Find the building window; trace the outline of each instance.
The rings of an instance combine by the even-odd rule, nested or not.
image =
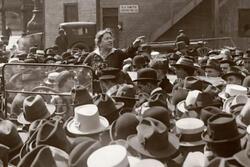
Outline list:
[[[71,22],[80,20],[78,18],[78,4],[76,3],[67,3],[65,4],[64,5],[64,22]]]
[[[239,9],[239,23],[238,21],[239,29],[239,36],[242,37],[250,37],[250,19],[249,21],[250,15],[250,9]]]

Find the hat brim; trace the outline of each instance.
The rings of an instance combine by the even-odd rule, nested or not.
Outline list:
[[[163,158],[173,157],[177,154],[179,147],[179,139],[173,134],[169,133],[168,135],[169,143],[167,148],[165,149],[160,150],[156,152],[150,151],[145,149],[144,147],[139,140],[138,141],[137,135],[132,135],[128,136],[127,140],[129,145],[134,149],[140,153],[149,157],[154,158],[158,158],[156,159]]]
[[[239,163],[243,166],[249,166],[250,162],[250,160],[248,156],[248,154],[246,150],[243,150],[237,153],[233,156],[237,161]]]
[[[185,100],[182,101],[180,101],[176,106],[177,110],[181,112],[181,113],[185,113],[189,111],[185,108]]]
[[[58,148],[52,146],[48,146],[52,154],[52,156],[54,159],[56,163],[56,166],[65,167],[66,167],[66,166],[68,163],[69,155],[64,151]]]
[[[180,146],[189,147],[199,146],[207,144],[206,143],[206,142],[202,140],[193,142],[180,141]]]
[[[114,75],[105,75],[100,77],[99,76],[99,80],[110,80],[118,78]]]
[[[229,139],[219,140],[213,140],[213,139],[209,137],[209,135],[207,131],[203,132],[201,137],[202,137],[203,140],[209,143],[221,143],[233,141],[237,140],[245,136],[246,132],[245,131],[247,130],[243,129],[245,128],[239,127],[238,128],[239,135],[235,137]]]
[[[246,77],[241,74],[236,72],[230,72],[228,73],[227,73],[221,76],[222,79],[227,80],[228,76],[232,76],[231,75],[240,77],[242,80]]]
[[[46,104],[48,111],[48,113],[42,118],[38,118],[41,119],[46,119],[48,118],[55,113],[56,109],[56,106],[51,104]],[[19,123],[28,125],[29,124],[33,123],[31,122],[26,120],[24,116],[24,115],[23,111],[22,113],[18,115],[17,120]]]
[[[67,127],[66,127],[68,132],[74,135],[89,135],[99,133],[103,131],[107,130],[108,126],[109,128],[109,123],[107,119],[105,117],[99,116],[99,119],[100,123],[98,128],[94,130],[86,131],[81,131],[76,125],[75,127],[75,123],[74,119],[70,120],[67,125]]]

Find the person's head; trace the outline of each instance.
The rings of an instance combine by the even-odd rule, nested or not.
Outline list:
[[[207,77],[219,77],[220,75],[220,71],[217,70],[213,68],[205,68],[205,73]]]
[[[58,35],[64,35],[65,33],[64,29],[59,29],[58,33],[60,34]]]
[[[221,63],[220,66],[223,74],[225,74],[230,68],[230,64],[228,63]]]
[[[113,35],[111,29],[107,29],[109,28],[102,30],[101,30],[98,32],[97,33],[95,37],[95,44],[97,48],[108,49],[112,49],[113,47]]]
[[[168,60],[166,59],[154,59],[156,60],[152,60],[149,65],[149,66],[157,71],[157,77],[159,80],[165,78],[169,68]]]
[[[242,82],[242,78],[236,75],[231,75],[227,76],[226,80],[227,84],[234,84],[241,85],[243,81]]]
[[[188,76],[192,76],[194,72],[194,69],[187,68],[179,66],[175,68],[175,72],[177,76],[177,78],[182,78],[183,79]]]

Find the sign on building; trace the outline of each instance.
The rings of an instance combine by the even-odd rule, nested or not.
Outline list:
[[[120,5],[120,9],[119,7],[120,13],[139,13],[139,5]]]

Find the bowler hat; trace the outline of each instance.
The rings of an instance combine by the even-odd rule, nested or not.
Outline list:
[[[93,104],[93,100],[89,92],[86,87],[79,85],[75,87],[71,90],[73,103],[76,107],[77,106],[87,104]]]
[[[171,65],[174,67],[181,67],[195,70],[195,68],[194,64],[192,60],[186,57],[181,57],[176,63],[176,64]]]
[[[37,96],[30,96],[26,98],[25,99],[23,103],[23,112],[18,116],[17,121],[22,124],[29,124],[34,121],[40,119],[47,118],[49,117],[55,112],[56,108],[54,105],[50,104],[46,104],[44,100],[40,95],[35,95]]]
[[[109,145],[102,147],[95,151],[88,157],[87,162],[87,166],[90,167],[115,167],[115,166],[119,167],[123,167],[134,166],[137,162],[141,161],[139,159],[131,156],[130,157],[125,147],[115,144],[113,145]]]
[[[144,56],[138,55],[134,57],[132,62],[133,66],[137,67],[138,66],[143,66],[143,68],[146,64],[146,60]]]
[[[245,74],[238,68],[234,66],[235,67],[230,67],[230,69],[226,72],[227,73],[221,76],[223,78],[221,79],[227,80],[228,76],[233,76],[231,75],[236,76],[237,76],[242,79],[242,82],[246,76],[246,74]]]
[[[23,142],[18,132],[16,127],[11,121],[7,120],[0,120],[0,144],[1,144],[8,147],[9,151],[8,150],[9,154],[8,153],[9,158],[11,158],[18,154],[23,144]]]
[[[123,139],[126,140],[129,135],[136,134],[136,127],[139,123],[139,121],[135,114],[129,113],[125,113],[121,115],[117,120],[113,122],[110,128],[110,137],[112,141],[119,139]]]
[[[85,104],[87,105],[83,105],[75,107],[74,112],[74,118],[69,121],[66,126],[67,131],[71,134],[76,135],[90,135],[94,134],[99,133],[106,130],[108,128],[109,124],[108,120],[105,118],[101,116],[99,116],[99,112],[97,106],[93,104]]]
[[[196,118],[183,118],[177,121],[176,122],[176,133],[179,134],[180,144],[180,146],[190,147],[202,145],[205,145],[205,142],[202,140],[201,135],[205,128],[203,121]]]
[[[73,150],[70,152],[69,159],[69,167],[87,167],[87,160],[90,155],[95,151],[100,148],[101,148],[101,143],[98,141],[91,138],[85,137],[82,142],[75,146]]]
[[[42,145],[37,147],[30,152],[25,155],[21,160],[18,165],[18,167],[36,167],[40,166],[53,167],[58,166],[63,167],[67,167],[68,165],[68,163],[69,155],[62,150],[59,149],[51,146],[46,146]]]
[[[94,99],[94,104],[96,104],[98,108],[100,115],[104,117],[108,120],[110,124],[115,120],[118,118],[120,109],[124,106],[124,103],[122,102],[116,102],[114,99],[107,95],[103,94],[98,94]]]
[[[202,135],[203,140],[204,140],[209,143],[220,143],[233,141],[238,140],[244,136],[246,134],[245,133],[244,129],[237,127],[236,121],[235,120],[235,116],[234,116],[231,114],[223,113],[219,113],[209,118],[208,121],[207,131],[205,131]]]
[[[205,108],[201,109],[200,114],[200,119],[205,123],[203,124],[207,125],[207,121],[210,117],[219,113],[223,113],[222,112],[218,107],[212,106],[206,106],[208,107],[203,107]]]
[[[134,82],[139,81],[156,81],[154,82],[158,81],[157,78],[157,74],[156,70],[155,70],[151,68],[144,68],[137,71],[137,79],[134,80]]]
[[[211,68],[217,70],[217,71],[221,71],[220,64],[220,62],[214,59],[208,59],[208,60],[205,66],[201,67],[204,69],[207,68]]]
[[[150,108],[144,111],[143,116],[144,117],[150,117],[162,122],[166,127],[170,129],[170,118],[171,112],[169,111],[164,107],[158,106],[153,106],[155,107],[150,107]]]
[[[159,159],[164,158],[170,158],[176,156],[179,146],[179,141],[177,137],[173,134],[168,132],[168,130],[166,126],[158,120],[148,117],[149,118],[144,118],[137,127],[137,133],[138,134],[129,136],[127,140],[129,145],[138,152],[148,157],[153,158]]]

